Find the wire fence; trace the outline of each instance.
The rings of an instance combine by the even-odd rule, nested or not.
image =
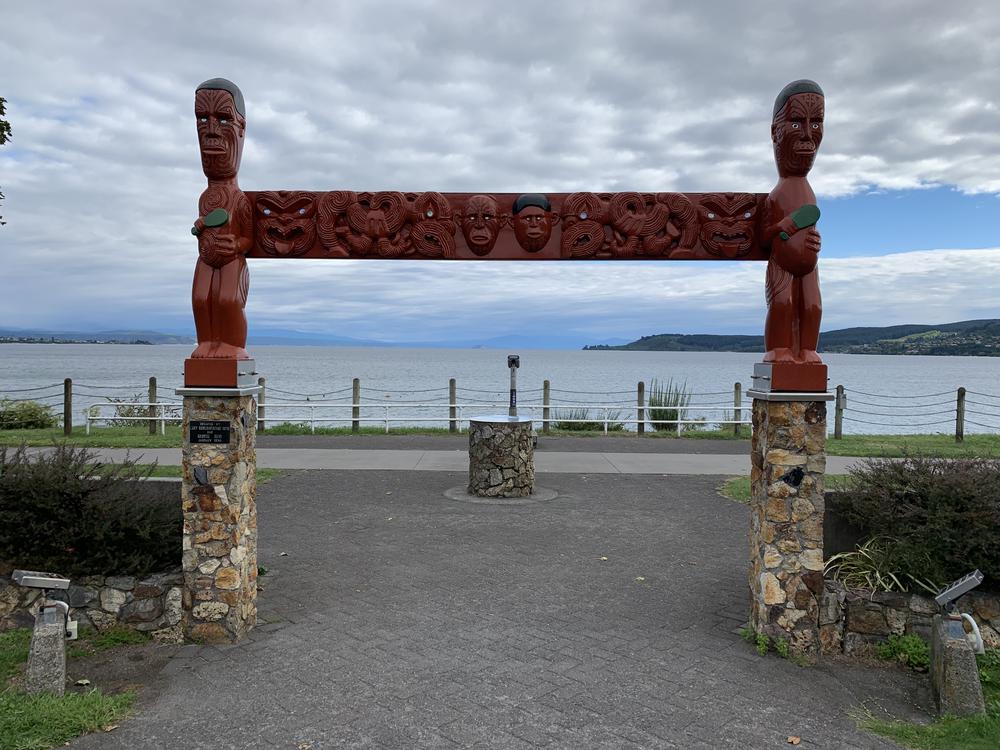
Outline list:
[[[453,379],[440,387],[400,390],[354,379],[350,384],[312,392],[264,384],[261,391],[259,423],[264,430],[286,422],[315,428],[377,424],[388,430],[391,425],[465,427],[470,417],[508,408],[508,390],[459,386]],[[647,429],[738,429],[749,424],[753,400],[737,382],[731,390],[686,392],[683,405],[660,405],[656,421],[645,384],[630,389],[580,390],[552,387],[546,380],[541,388],[518,389],[518,407],[545,426],[597,425],[604,430],[643,432]],[[899,434],[930,433],[954,434],[960,441],[967,434],[1000,433],[1000,393],[959,389],[912,394],[871,392],[837,385],[831,427],[834,437],[855,433]],[[0,388],[0,427],[9,426],[4,415],[31,401],[48,410],[56,422],[90,426],[144,424],[157,431],[181,420],[180,401],[174,394],[180,383],[161,385],[152,377],[147,383],[100,383],[67,381],[29,387]]]

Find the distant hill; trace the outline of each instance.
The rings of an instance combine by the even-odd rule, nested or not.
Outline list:
[[[299,346],[429,348],[477,348],[518,350],[523,349],[561,349],[578,350],[588,342],[583,335],[557,333],[543,329],[536,333],[529,330],[517,335],[485,336],[479,339],[434,341],[387,341],[346,337],[320,331],[308,332],[289,329],[251,326],[248,336],[248,346],[270,345]],[[116,344],[195,344],[194,331],[189,334],[167,333],[141,330],[131,331],[66,331],[4,328],[0,326],[0,343],[93,343]],[[627,343],[627,339],[606,339],[602,344],[617,345]]]
[[[90,332],[0,328],[0,343],[103,343],[126,344],[188,344],[194,341],[193,336],[189,336],[149,331],[102,331]]]
[[[1000,356],[1000,319],[982,319],[935,325],[902,325],[883,327],[859,327],[823,332],[820,338],[820,352],[911,355]],[[643,337],[630,343],[617,346],[599,345],[585,346],[584,350],[762,352],[764,347],[763,336],[692,334],[673,334],[667,333]]]

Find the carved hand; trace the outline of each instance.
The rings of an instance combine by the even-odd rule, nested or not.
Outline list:
[[[230,262],[241,253],[239,238],[231,233],[203,233],[199,238],[199,255],[204,262],[215,268],[220,268]]]
[[[797,277],[805,276],[814,270],[817,262],[817,254],[820,250],[821,240],[818,230],[811,228],[792,235],[786,241],[777,236],[773,241],[772,249],[773,256],[780,267]]]

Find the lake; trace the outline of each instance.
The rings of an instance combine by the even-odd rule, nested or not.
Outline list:
[[[253,346],[258,372],[268,380],[267,403],[327,400],[350,401],[351,378],[361,378],[364,403],[447,403],[448,378],[456,378],[465,415],[491,410],[477,404],[506,401],[509,375],[505,349],[437,349]],[[832,388],[841,383],[849,391],[845,433],[954,432],[955,390],[960,386],[969,389],[966,432],[1000,432],[1000,358],[825,354]],[[717,410],[700,414],[710,422],[732,408],[733,383],[742,382],[748,389],[753,366],[760,354],[700,352],[638,352],[559,350],[520,350],[521,364],[518,374],[520,404],[541,402],[542,380],[550,380],[553,404],[603,404],[625,411],[634,406],[637,381],[668,380],[685,383],[695,402]],[[145,393],[149,376],[158,377],[160,400],[178,400],[172,391],[181,385],[183,361],[193,348],[189,345],[0,344],[0,398],[41,397],[42,402],[61,405],[62,380],[68,376],[74,380],[74,408],[76,412],[104,396],[127,397]],[[415,413],[442,415],[443,408],[429,408]],[[384,411],[373,407],[364,414],[379,417]],[[39,391],[15,392],[40,386],[53,386]]]

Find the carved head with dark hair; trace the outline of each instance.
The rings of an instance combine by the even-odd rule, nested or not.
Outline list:
[[[823,126],[825,102],[823,91],[814,81],[803,79],[789,84],[782,89],[775,101],[771,131],[776,163],[780,177],[804,177],[810,171],[823,136]]]
[[[498,236],[500,228],[499,208],[494,198],[488,195],[473,195],[467,201],[462,210],[461,223],[462,231],[469,249],[478,256],[484,256],[490,253],[493,248]]]
[[[206,81],[197,87],[195,97],[195,110],[203,170],[207,178],[219,180],[235,178],[240,165],[245,129],[245,107],[242,94],[235,84],[225,79],[217,78]]]
[[[543,194],[522,194],[514,201],[512,209],[514,234],[520,246],[529,252],[537,252],[544,248],[550,239],[554,218],[549,200]]]

